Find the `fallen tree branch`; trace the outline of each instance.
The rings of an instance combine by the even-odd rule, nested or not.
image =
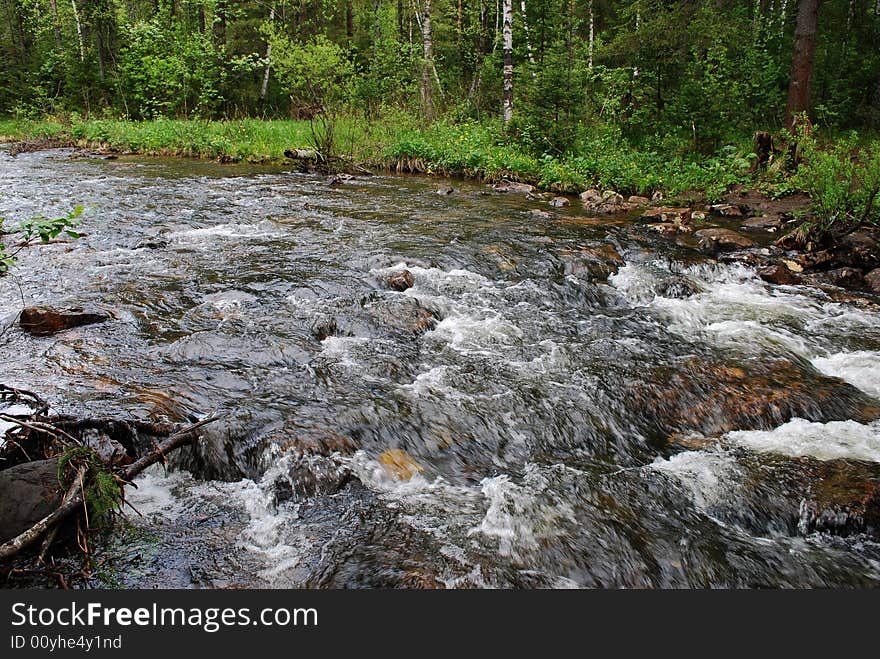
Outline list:
[[[212,415],[173,434],[156,447],[154,451],[142,457],[128,466],[119,476],[126,481],[130,481],[136,476],[150,466],[164,459],[166,453],[177,449],[193,439],[191,434],[194,430],[220,419],[226,415]]]
[[[82,482],[86,467],[80,467],[77,475],[58,508],[22,533],[0,546],[0,562],[9,559],[38,540],[81,506],[84,501]],[[153,452],[149,453],[127,467],[119,476],[122,480],[129,482],[140,473],[153,464],[163,460],[166,454],[193,440],[193,431],[223,417],[225,415],[212,415],[173,434],[156,447]]]

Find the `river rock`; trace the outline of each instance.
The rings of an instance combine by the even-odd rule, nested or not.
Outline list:
[[[863,286],[864,282],[864,276],[862,271],[858,269],[850,267],[844,267],[826,271],[825,276],[830,283],[841,288],[859,288]]]
[[[801,506],[799,528],[800,533],[819,532],[842,536],[863,534],[880,541],[880,473],[875,465],[862,464],[850,461],[836,460],[819,463],[811,469],[810,493]]]
[[[627,204],[635,208],[638,207],[645,207],[651,204],[651,200],[645,197],[636,195],[631,195],[627,200]]]
[[[782,219],[777,215],[762,215],[744,219],[739,225],[743,230],[775,232],[779,230],[782,225]]]
[[[697,231],[694,235],[699,239],[701,248],[711,253],[715,253],[719,251],[724,251],[749,248],[755,244],[752,240],[730,229],[718,228],[711,228]]]
[[[800,278],[781,262],[761,268],[758,272],[759,277],[767,282],[779,285],[794,285],[800,282]]]
[[[60,500],[58,477],[58,459],[50,459],[23,463],[0,471],[0,542],[5,542],[25,531],[56,508]]]
[[[697,294],[701,291],[695,282],[682,275],[674,275],[658,282],[655,288],[655,292],[658,296],[671,299],[685,299]]]
[[[664,223],[685,224],[691,220],[691,210],[688,208],[677,208],[656,207],[645,210],[642,214],[640,219]]]
[[[454,193],[454,188],[450,186],[443,186],[437,189],[436,194],[443,196],[450,195]]]
[[[614,246],[606,243],[596,247],[584,247],[578,250],[572,250],[559,253],[564,265],[564,275],[576,275],[587,274],[591,279],[604,280],[613,274],[617,274],[619,267],[625,266],[625,261]]]
[[[527,212],[532,217],[538,219],[548,219],[553,216],[548,212],[540,209],[532,209]]]
[[[875,268],[868,273],[865,277],[865,282],[870,290],[875,293],[880,294],[880,268]]]
[[[369,305],[365,308],[370,320],[385,332],[389,330],[414,335],[422,334],[434,328],[438,321],[438,317],[435,313],[421,305],[417,299],[403,296],[397,296],[393,298],[385,299]],[[355,332],[356,336],[362,333]]]
[[[844,266],[869,269],[877,268],[880,264],[880,242],[877,235],[867,231],[862,230],[853,232],[842,238],[836,251],[836,262]]]
[[[57,308],[46,306],[26,307],[19,316],[19,325],[26,331],[34,335],[50,335],[68,329],[89,324],[102,322],[109,319],[109,314],[96,310],[86,310],[82,308]]]
[[[607,190],[602,193],[593,189],[582,192],[579,196],[585,209],[590,212],[610,214],[630,210],[631,208],[624,200],[623,196],[612,190]]]
[[[391,449],[383,452],[378,456],[378,461],[383,467],[388,475],[397,480],[402,481],[407,481],[416,475],[424,471],[423,467],[404,451],[400,449]]]
[[[710,206],[710,210],[715,213],[721,214],[722,216],[733,217],[738,217],[743,215],[742,211],[739,206],[737,206],[730,204],[718,204]]]
[[[535,192],[535,186],[525,183],[504,180],[493,185],[492,188],[498,192],[507,193],[512,193],[529,194]]]
[[[565,207],[569,207],[570,203],[569,199],[559,196],[561,197],[555,197],[549,201],[549,204],[554,207],[560,208]]]
[[[414,277],[409,270],[404,269],[390,274],[386,280],[386,284],[392,289],[401,292],[411,288],[415,282]]]
[[[301,501],[317,496],[337,493],[355,477],[344,457],[354,454],[357,447],[351,438],[329,430],[318,429],[285,437],[279,436],[273,441],[284,454],[276,463],[279,468],[273,483],[274,494],[278,502],[292,500]]]

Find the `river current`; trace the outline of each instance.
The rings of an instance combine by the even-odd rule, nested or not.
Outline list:
[[[395,176],[359,177],[342,185],[280,168],[141,158],[77,158],[58,150],[10,156],[0,149],[0,213],[9,223],[86,206],[79,240],[23,250],[14,274],[0,279],[2,382],[40,392],[58,412],[186,423],[217,409],[226,414],[165,469],[155,466],[129,494],[128,523],[96,556],[111,576],[102,584],[138,587],[769,587],[860,586],[880,584],[880,545],[870,531],[828,521],[880,477],[880,312],[811,287],[767,285],[746,264],[712,260],[691,247],[648,232],[636,219],[590,218],[577,205],[559,209],[478,183]],[[113,319],[48,337],[30,337],[11,323],[23,304],[99,306]],[[415,284],[404,292],[388,288],[387,278],[407,268]]]

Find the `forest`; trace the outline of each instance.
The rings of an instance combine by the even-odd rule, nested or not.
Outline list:
[[[404,114],[429,122],[440,119],[452,122],[506,120],[508,133],[533,153],[555,155],[575,150],[597,132],[613,131],[650,149],[713,152],[753,131],[785,128],[786,112],[809,110],[813,123],[834,130],[875,129],[880,123],[880,7],[876,0],[794,1],[783,0],[723,0],[674,2],[650,0],[396,0],[262,0],[2,0],[2,31],[0,35],[0,114],[19,118],[68,117],[154,119],[308,118],[331,111],[373,119]],[[789,101],[789,81],[800,66],[801,96]]]

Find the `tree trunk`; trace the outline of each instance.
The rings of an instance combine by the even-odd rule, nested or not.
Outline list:
[[[349,41],[353,39],[354,34],[353,21],[353,0],[346,0],[346,35]],[[400,12],[400,1],[398,4],[398,12]]]
[[[63,45],[62,40],[62,34],[59,19],[57,4],[57,0],[51,0],[51,7],[53,19],[54,34],[57,48],[61,50]]]
[[[75,20],[78,38],[79,52],[81,63],[85,58],[85,50],[82,24],[80,18],[78,9],[76,4],[76,0],[71,0],[71,3]]]
[[[423,13],[421,23],[421,27],[423,42],[423,56],[421,89],[423,110],[427,121],[432,121],[434,117],[433,96],[433,82],[432,78],[433,62],[433,38],[430,13],[431,11],[431,0],[425,0]]]
[[[260,98],[260,103],[265,103],[267,98],[269,77],[270,79],[272,46],[271,41],[267,41],[265,57],[266,62],[261,85]],[[274,23],[275,17],[275,6],[273,2],[270,8],[269,19],[270,24]]]
[[[512,0],[503,0],[503,120],[505,125],[509,124],[513,116],[513,54],[512,21],[513,13]]]
[[[820,0],[801,0],[799,7],[795,32],[795,40],[791,68],[791,72],[785,118],[785,127],[791,129],[798,114],[809,110],[810,88],[813,69]]]
[[[589,29],[588,52],[588,68],[593,69],[593,59],[595,42],[594,23],[594,5],[593,0],[589,0]]]
[[[531,74],[532,78],[537,77],[536,64],[531,43],[530,33],[527,15],[526,4],[525,0],[520,1],[523,22],[525,39],[526,43],[528,58],[531,68]]]

